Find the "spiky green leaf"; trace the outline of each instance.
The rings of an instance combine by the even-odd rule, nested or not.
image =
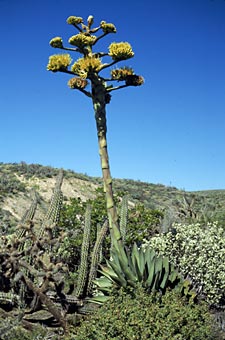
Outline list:
[[[152,287],[154,283],[155,273],[155,261],[148,261],[147,266],[148,264],[148,276],[145,282],[145,284],[147,288],[151,288]]]
[[[105,304],[103,303],[107,302],[110,297],[105,295],[97,295],[99,296],[95,296],[89,299],[88,301],[91,302],[96,303],[100,305]]]
[[[132,252],[131,257],[133,266],[135,269],[137,277],[139,282],[143,280],[144,273],[145,267],[145,256],[141,247],[139,250],[137,246],[136,243],[135,243],[132,249]]]

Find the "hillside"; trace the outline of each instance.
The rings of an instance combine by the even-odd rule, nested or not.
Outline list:
[[[0,217],[5,224],[9,221],[12,223],[19,220],[31,201],[34,190],[38,194],[39,200],[39,208],[36,214],[37,219],[41,215],[42,211],[40,210],[45,210],[45,206],[50,200],[55,183],[55,179],[58,173],[59,169],[49,167],[45,167],[37,164],[33,164],[29,165],[23,162],[19,163],[7,164],[0,163]],[[88,177],[68,171],[64,171],[64,178],[62,188],[64,198],[64,202],[68,200],[72,197],[79,197],[83,200],[94,197],[96,188],[98,187],[94,180],[90,181]]]
[[[14,223],[20,219],[31,199],[33,190],[39,194],[39,210],[37,213],[37,217],[41,215],[51,196],[55,182],[55,178],[58,173],[59,169],[54,168],[37,164],[28,164],[23,162],[19,163],[0,163],[0,217],[3,224]],[[225,190],[214,190],[194,192],[188,192],[172,187],[127,179],[114,179],[114,191],[129,195],[130,201],[134,203],[142,203],[147,207],[153,209],[158,209],[167,212],[173,210],[188,210],[198,214],[202,213],[206,216],[221,220],[225,223]],[[82,201],[95,197],[95,191],[101,184],[101,178],[92,177],[69,170],[64,170],[64,178],[62,187],[62,191],[64,196],[64,203],[73,197],[80,197]]]

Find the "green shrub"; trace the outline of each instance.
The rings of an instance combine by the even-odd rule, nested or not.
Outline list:
[[[20,325],[14,327],[9,323],[8,331],[6,332],[2,332],[1,325],[0,326],[0,335],[1,335],[0,339],[3,340],[41,340],[39,339],[45,340],[49,339],[53,340],[57,340],[59,339],[58,335],[53,333],[54,332],[48,332],[44,327],[35,325],[33,330],[27,330],[21,326],[18,326]],[[5,326],[7,322],[7,320],[6,319],[5,322]]]
[[[160,227],[161,221],[163,217],[163,213],[161,211],[157,210],[150,209],[145,207],[144,204],[137,204],[136,206],[129,209],[128,216],[125,241],[127,246],[132,246],[134,242],[138,244],[141,243],[144,238],[149,238],[154,235],[160,232]]]
[[[69,202],[63,205],[60,216],[60,221],[59,225],[60,229],[68,232],[68,236],[66,236],[60,246],[59,251],[60,256],[66,260],[71,272],[77,270],[80,259],[80,252],[83,236],[84,217],[87,204],[90,204],[92,208],[91,215],[91,246],[95,242],[97,226],[102,226],[107,216],[105,200],[105,194],[102,188],[98,188],[96,191],[96,197],[85,202],[78,198],[71,198]],[[125,240],[126,246],[131,247],[135,243],[140,244],[144,238],[147,238],[159,232],[161,219],[163,215],[161,211],[148,209],[144,205],[140,204],[133,207],[129,208],[126,223],[126,235]],[[108,257],[111,242],[109,237],[106,237],[103,245],[103,253],[104,257]],[[115,197],[115,201],[118,207],[118,213],[120,210],[120,197],[116,193]]]
[[[220,304],[224,297],[225,287],[225,231],[216,222],[203,225],[198,223],[186,225],[179,224],[175,224],[170,232],[153,237],[150,241],[146,241],[143,246],[149,245],[159,253],[164,256],[168,256],[179,272],[185,276],[189,276],[198,290],[206,299],[209,304]]]
[[[25,192],[26,188],[25,184],[20,181],[13,173],[2,173],[0,170],[0,197],[4,197],[6,195],[11,194],[15,194],[15,193],[20,191]]]
[[[167,291],[166,295],[154,294],[147,294],[141,287],[129,294],[125,294],[122,289],[113,297],[101,307],[78,327],[74,329],[74,335],[66,339],[69,340],[143,340],[147,339],[158,340],[179,340],[204,340],[209,339],[214,340],[219,338],[212,325],[212,319],[205,304],[198,305],[194,304],[187,304],[187,302],[173,291]]]
[[[91,205],[91,224],[90,247],[93,248],[96,238],[96,233],[98,226],[102,226],[107,216],[104,193],[102,189],[96,189],[96,199],[90,199],[84,202],[79,198],[71,198],[68,204],[64,204],[61,211],[60,218],[59,229],[67,232],[67,235],[65,237],[58,250],[58,254],[62,259],[66,261],[68,265],[71,272],[77,271],[80,261],[80,251],[83,239],[83,233],[85,218],[85,213],[87,205]],[[104,256],[109,253],[108,249],[110,248],[110,239],[106,238],[104,241]]]

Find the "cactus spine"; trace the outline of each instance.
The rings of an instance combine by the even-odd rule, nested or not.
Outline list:
[[[96,278],[97,270],[98,266],[101,261],[100,259],[102,244],[103,241],[108,229],[108,221],[106,220],[103,225],[98,234],[97,237],[92,253],[91,258],[91,263],[89,273],[87,289],[87,293],[90,294],[92,293],[92,288],[94,279]]]
[[[128,196],[126,195],[127,196],[123,196],[121,204],[120,217],[120,230],[123,242],[125,241],[126,231],[128,215]]]
[[[86,209],[85,218],[85,222],[84,229],[82,246],[81,253],[81,261],[79,269],[79,273],[77,282],[77,286],[75,292],[75,296],[77,297],[81,297],[84,295],[85,291],[86,281],[88,270],[88,263],[89,247],[90,239],[91,219],[91,207],[89,204]]]
[[[52,231],[59,219],[59,216],[62,204],[63,196],[61,189],[63,178],[63,170],[61,169],[56,179],[55,187],[54,188],[53,193],[49,207],[43,220],[42,223],[38,236],[40,239],[48,228],[49,233],[52,233]]]
[[[31,204],[25,212],[22,217],[17,227],[16,236],[19,239],[21,239],[26,235],[27,225],[29,223],[32,221],[36,211],[38,200],[37,195],[34,191],[34,196]],[[22,246],[21,244],[21,248],[22,250]]]

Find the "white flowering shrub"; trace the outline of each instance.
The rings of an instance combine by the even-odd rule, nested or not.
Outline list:
[[[224,228],[220,227],[217,222],[213,222],[206,225],[201,225],[200,223],[196,223],[187,225],[177,224],[173,225],[173,229],[167,233],[155,236],[149,240],[145,240],[142,246],[145,247],[150,245],[158,253],[169,257],[170,261],[179,269],[180,273],[186,277],[187,274],[199,292],[205,296],[207,302],[211,304],[220,304],[225,297],[225,233]]]

